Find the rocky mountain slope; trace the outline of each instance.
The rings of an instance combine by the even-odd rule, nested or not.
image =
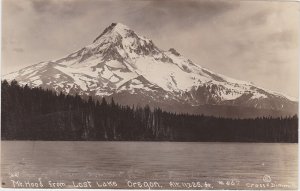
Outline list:
[[[155,107],[159,107],[170,111],[234,117],[253,117],[265,115],[291,115],[297,113],[297,101],[281,94],[255,86],[251,83],[237,80],[215,73],[196,64],[184,57],[173,48],[167,51],[161,50],[151,40],[139,35],[125,25],[118,23],[113,23],[89,45],[60,59],[36,64],[4,76],[3,79],[11,80],[16,79],[20,84],[51,89],[66,94],[78,94],[84,97],[91,96],[97,98],[112,97],[121,104],[149,105]]]

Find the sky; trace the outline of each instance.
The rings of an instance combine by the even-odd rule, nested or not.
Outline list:
[[[2,54],[1,71],[2,75],[18,70],[24,67],[44,61],[53,60],[63,57],[89,44],[107,27],[114,22],[124,23],[137,33],[150,39],[160,48],[166,50],[174,48],[185,57],[191,59],[194,63],[218,73],[237,79],[251,82],[260,87],[280,92],[293,97],[298,97],[298,80],[300,45],[299,33],[300,19],[300,3],[293,1],[264,1],[256,0],[248,1],[228,0],[224,1],[218,0],[2,0]]]

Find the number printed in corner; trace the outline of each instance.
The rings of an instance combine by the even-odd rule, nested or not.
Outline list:
[[[240,185],[240,181],[235,179],[231,179],[233,180],[221,180],[217,181],[218,184],[224,186],[239,186]]]

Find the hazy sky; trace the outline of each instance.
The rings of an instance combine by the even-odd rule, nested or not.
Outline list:
[[[298,85],[299,43],[299,27],[300,23],[299,2],[275,1],[250,1],[178,0],[2,0],[2,75],[39,62],[56,59],[75,51],[90,43],[107,27],[113,22],[120,22],[128,26],[140,34],[153,40],[158,47],[167,50],[172,47],[184,56],[190,59],[195,63],[216,72],[241,80],[250,81],[259,86],[284,93],[293,97],[298,97]]]

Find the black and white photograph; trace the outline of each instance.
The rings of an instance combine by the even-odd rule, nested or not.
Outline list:
[[[300,5],[298,1],[264,0],[1,0],[1,189],[94,189],[109,190],[113,189],[168,190],[298,190],[298,107],[300,48]]]

